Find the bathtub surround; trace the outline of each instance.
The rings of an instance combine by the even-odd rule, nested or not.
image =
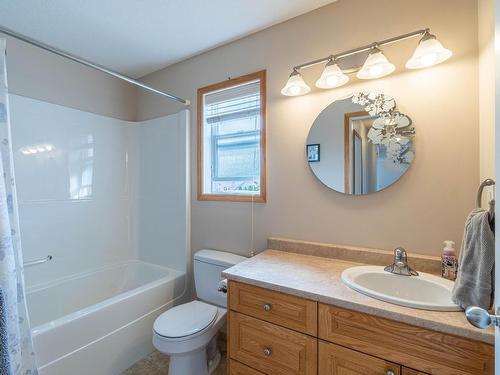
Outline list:
[[[28,287],[34,286],[84,272],[99,267],[133,258],[134,252],[129,242],[129,225],[128,221],[130,201],[126,160],[128,145],[127,122],[15,95],[10,95],[12,111],[14,162],[16,167],[21,223],[26,260],[42,258],[50,254],[54,257],[50,262],[30,268],[26,275]],[[54,149],[49,152],[25,155],[19,150],[36,144],[52,144]]]
[[[189,196],[188,171],[189,150],[188,143],[188,125],[189,112],[185,110],[173,117],[162,118],[130,124],[128,128],[128,162],[131,211],[130,218],[132,247],[135,253],[140,255],[141,259],[148,262],[184,271],[190,262],[186,249],[190,241],[189,224],[189,204],[187,200]]]
[[[37,370],[27,308],[24,277],[23,260],[20,233],[13,159],[11,129],[9,114],[9,107],[6,62],[6,42],[5,38],[0,38],[0,137],[1,141],[0,150],[0,208],[0,308],[2,317],[0,349],[1,353],[0,374],[38,374]]]
[[[138,259],[182,271],[186,271],[187,257],[185,250],[188,242],[186,203],[186,131],[187,111],[155,120],[139,123],[127,122],[11,94],[14,159],[18,181],[20,216],[26,259],[42,258],[50,254],[54,259],[45,264],[30,268],[26,276],[28,288],[105,266],[133,259]],[[50,144],[54,147],[50,152],[26,155],[21,152],[27,145]]]
[[[151,328],[156,317],[175,303],[183,302],[186,297],[189,241],[188,164],[188,111],[145,122],[135,123],[116,119],[11,94],[14,160],[18,182],[22,236],[26,260],[54,256],[50,262],[30,267],[26,273],[29,312],[33,322],[34,341],[41,375],[59,373],[106,375],[123,371],[135,361],[152,351]]]
[[[464,219],[473,207],[479,176],[479,164],[477,31],[476,2],[467,0],[424,1],[418,2],[391,0],[350,0],[337,2],[171,66],[143,78],[144,82],[173,91],[190,100],[195,109],[197,88],[263,69],[267,69],[268,111],[268,203],[255,205],[254,212],[255,247],[259,251],[265,249],[268,236],[275,236],[390,250],[401,244],[415,253],[439,256],[443,239],[461,240]],[[315,118],[332,101],[358,91],[383,92],[396,98],[401,111],[410,114],[418,132],[417,157],[407,174],[395,185],[384,191],[362,197],[350,197],[330,191],[314,178],[305,159],[305,145],[308,132]],[[281,96],[280,91],[293,65],[326,55],[334,49],[341,51],[363,44],[368,40],[377,40],[421,28],[429,27],[454,54],[451,59],[431,69],[409,71],[402,68],[416,46],[412,40],[384,48],[384,54],[399,68],[390,76],[372,81],[360,81],[353,76],[349,84],[333,90],[319,90],[313,87],[311,93],[303,97],[289,98]],[[248,254],[251,242],[251,204],[197,201],[195,188],[191,190],[192,212],[192,249],[196,250],[205,247],[232,250],[241,254]],[[144,120],[175,112],[179,107],[148,94],[138,92],[138,118]],[[196,182],[196,118],[191,121],[192,162],[191,173],[194,187]],[[322,66],[304,71],[304,79],[312,83],[321,74]],[[353,14],[356,18],[355,28],[352,21]]]

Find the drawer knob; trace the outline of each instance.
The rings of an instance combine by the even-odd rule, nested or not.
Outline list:
[[[264,352],[264,355],[268,357],[271,356],[272,352],[272,349],[268,347],[266,347],[263,352]]]
[[[267,303],[265,304],[264,305],[264,310],[266,311],[270,311],[272,307],[271,304]]]
[[[386,375],[395,375],[395,373],[392,369],[388,369],[390,370],[387,370]]]

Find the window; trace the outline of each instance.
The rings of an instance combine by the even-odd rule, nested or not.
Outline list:
[[[237,78],[199,89],[198,94],[198,200],[204,200],[249,201],[266,202],[266,196],[265,103],[266,71],[256,73]]]

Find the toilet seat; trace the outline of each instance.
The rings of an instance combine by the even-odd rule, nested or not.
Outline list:
[[[199,301],[193,301],[172,308],[160,315],[156,320],[153,327],[154,332],[163,338],[174,340],[181,339],[198,335],[202,333],[208,329],[216,319],[218,314],[218,307]]]

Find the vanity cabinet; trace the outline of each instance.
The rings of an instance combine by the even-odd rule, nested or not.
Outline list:
[[[480,342],[442,333],[379,317],[313,301],[283,293],[229,280],[228,351],[230,375],[358,375],[480,375],[493,374],[493,346]]]

